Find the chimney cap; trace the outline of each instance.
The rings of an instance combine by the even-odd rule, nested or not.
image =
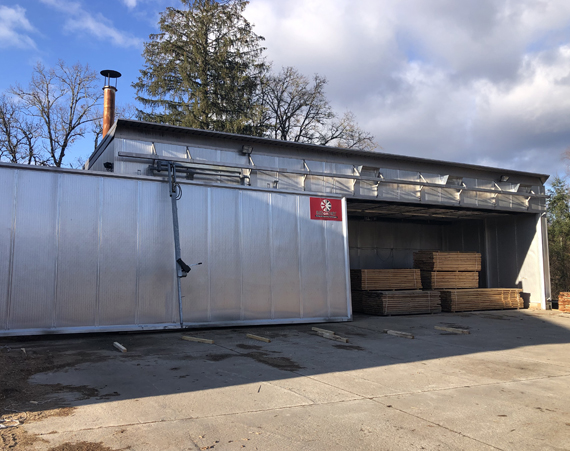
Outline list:
[[[107,78],[117,78],[121,77],[122,74],[120,72],[112,70],[103,70],[99,73],[103,76]]]

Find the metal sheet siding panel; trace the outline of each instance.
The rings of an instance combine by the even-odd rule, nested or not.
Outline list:
[[[241,215],[242,247],[241,260],[242,276],[243,280],[242,289],[243,319],[254,319],[271,318],[271,283],[271,254],[270,219],[270,194],[266,192],[242,192]]]
[[[297,207],[297,197],[278,193],[271,193],[272,219],[272,256],[271,267],[272,271],[271,283],[274,318],[295,318],[300,317],[300,292],[298,242]]]
[[[10,295],[10,285],[12,262],[13,235],[15,226],[15,198],[16,182],[18,171],[7,168],[0,168],[0,201],[0,330],[7,329],[9,325],[8,320],[8,311]]]
[[[210,208],[211,206],[210,225],[211,234],[210,243],[210,252],[212,256],[209,267],[211,291],[210,298],[210,320],[215,321],[239,320],[241,313],[241,289],[240,244],[240,233],[238,217],[239,191],[227,189],[211,189]]]
[[[208,321],[210,304],[210,243],[211,233],[209,229],[209,215],[210,211],[209,198],[209,188],[185,185],[182,188],[182,197],[178,203],[178,207],[182,258],[188,264],[202,262],[202,265],[195,267],[187,276],[181,280],[184,322]],[[172,225],[167,233],[172,234]],[[217,257],[212,252],[212,258]]]
[[[98,308],[98,325],[136,324],[137,283],[137,233],[138,181],[108,178],[101,178],[100,194],[99,273]]]
[[[177,293],[177,287],[175,277],[174,246],[171,205],[167,184],[161,183],[149,183],[139,182],[138,217],[139,224],[137,266],[138,270],[138,284],[137,288],[138,296],[137,324],[178,322]]]
[[[99,179],[94,177],[84,177],[80,175],[66,175],[61,177],[59,224],[59,251],[57,257],[57,302],[55,327],[72,327],[87,326],[95,324],[97,312],[98,225],[99,185]]]
[[[50,328],[53,324],[53,315],[55,307],[57,236],[58,184],[58,174],[50,172],[35,172],[22,170],[18,173],[16,208],[16,223],[11,294],[9,317],[9,329]]]

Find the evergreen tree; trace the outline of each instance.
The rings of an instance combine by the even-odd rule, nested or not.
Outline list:
[[[566,292],[570,291],[570,193],[569,188],[565,182],[558,177],[556,177],[549,192],[550,196],[547,209],[549,244],[550,270],[551,274],[552,295],[553,299],[557,299],[558,295],[561,291]]]
[[[138,99],[149,111],[138,111],[139,118],[148,121],[211,130],[258,135],[262,134],[259,125],[260,108],[259,95],[260,80],[267,68],[262,56],[264,48],[259,45],[264,38],[252,32],[252,25],[241,15],[249,2],[245,0],[181,0],[182,8],[168,7],[161,15],[159,22],[161,32],[150,36],[143,53],[146,63],[137,82],[133,84]]]

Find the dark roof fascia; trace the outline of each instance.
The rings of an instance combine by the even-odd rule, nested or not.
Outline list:
[[[336,147],[294,142],[262,137],[258,137],[246,135],[176,126],[124,119],[118,119],[106,137],[112,139],[116,134],[120,135],[121,128],[144,129],[163,133],[168,132],[175,134],[210,137],[250,143],[255,143],[270,146],[286,147],[328,154],[340,155],[348,158],[355,157],[375,158],[396,161],[403,161],[427,165],[437,165],[452,166],[471,170],[492,172],[508,175],[516,175],[537,178],[544,184],[550,175],[509,169],[499,168],[463,163],[394,154],[381,152],[346,149]],[[98,148],[102,148],[105,141],[104,139]],[[95,151],[92,157],[98,152]]]

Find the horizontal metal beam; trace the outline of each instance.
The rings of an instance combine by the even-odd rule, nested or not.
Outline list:
[[[441,188],[462,191],[489,193],[500,195],[513,195],[523,197],[527,199],[532,198],[548,198],[548,196],[539,194],[523,193],[490,189],[459,186],[453,186],[424,182],[419,182],[396,179],[388,179],[375,177],[328,173],[308,171],[294,170],[283,168],[270,168],[272,167],[246,165],[235,163],[224,163],[208,161],[204,160],[200,161],[174,157],[160,157],[156,155],[149,155],[127,152],[119,152],[118,157],[156,161],[168,161],[184,163],[191,166],[193,165],[245,169],[255,171],[285,173],[299,175],[357,180],[375,182],[383,184],[394,184],[416,186],[420,187]]]

